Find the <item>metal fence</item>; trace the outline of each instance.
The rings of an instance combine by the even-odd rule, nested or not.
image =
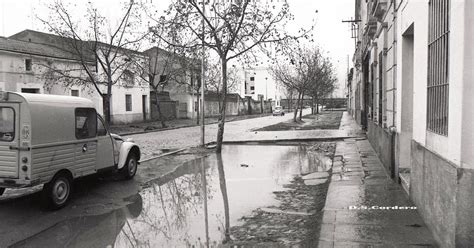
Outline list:
[[[427,129],[438,134],[448,136],[448,123],[449,83],[449,75],[448,71],[449,67],[448,61],[449,57],[449,18],[450,0],[429,0],[429,29],[428,52],[428,75],[427,98]]]

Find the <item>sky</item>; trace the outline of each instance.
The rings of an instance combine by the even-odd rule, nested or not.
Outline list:
[[[295,16],[294,24],[287,28],[296,30],[300,27],[307,27],[314,19],[316,23],[314,34],[316,44],[322,48],[332,60],[337,69],[339,89],[333,96],[343,96],[347,70],[347,59],[349,55],[349,64],[354,50],[354,42],[350,37],[350,26],[346,23],[342,23],[342,20],[350,19],[354,14],[354,10],[355,0],[287,0],[290,6],[291,11]],[[45,31],[44,27],[36,18],[36,16],[47,16],[44,5],[55,0],[0,0],[0,36],[7,37],[25,29],[31,29],[41,31]],[[113,16],[121,11],[120,1],[114,0],[89,0],[106,16]],[[167,6],[170,0],[146,0],[163,7],[163,10]],[[87,0],[75,0],[78,4],[82,2],[87,4]]]

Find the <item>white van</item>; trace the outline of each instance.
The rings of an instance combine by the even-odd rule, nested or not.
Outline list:
[[[63,207],[70,197],[73,179],[111,169],[116,169],[128,179],[134,177],[140,157],[140,148],[131,140],[125,140],[118,136],[108,132],[102,118],[97,114],[92,101],[77,97],[36,94],[18,93],[0,91],[0,195],[4,194],[5,188],[14,188],[29,187],[44,184],[42,195],[48,207],[55,209]]]

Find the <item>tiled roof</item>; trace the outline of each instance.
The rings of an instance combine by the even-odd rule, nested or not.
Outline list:
[[[26,38],[31,38],[31,41],[35,43],[46,44],[46,45],[53,44],[59,47],[63,46],[72,40],[72,38],[62,37],[55,34],[48,33],[32,30],[26,29],[24,30],[9,37],[9,38],[13,39],[27,41]],[[133,53],[137,55],[145,56],[145,54],[139,51],[129,49],[121,47],[121,50]],[[84,40],[84,46],[94,46],[94,40]],[[101,42],[96,43],[100,46],[110,47],[109,44]],[[94,55],[91,53],[89,56],[93,61]],[[111,46],[111,47],[118,48],[115,46]]]
[[[6,38],[4,37],[0,37],[0,51],[5,51],[21,53],[48,57],[66,59],[75,59],[73,55],[69,52],[65,50],[55,47],[42,44],[35,43]]]

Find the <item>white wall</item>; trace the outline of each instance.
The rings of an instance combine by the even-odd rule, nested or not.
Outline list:
[[[473,83],[474,75],[474,47],[471,45],[474,44],[474,28],[471,26],[474,22],[474,1],[466,1],[464,9],[465,18],[464,22],[465,28],[464,39],[464,44],[468,44],[464,50],[463,82],[464,84],[463,91],[463,97],[462,116],[463,114],[461,133],[462,133],[461,142],[461,167],[470,169],[474,169],[474,115],[474,81]]]
[[[255,89],[254,94],[245,94],[245,83],[243,80],[241,83],[240,92],[241,96],[252,96],[253,100],[258,100],[258,95],[263,95],[265,99],[270,99],[280,101],[284,96],[283,89],[276,81],[271,73],[269,68],[265,67],[259,67],[252,69],[247,69],[244,78],[246,78],[247,84],[251,84],[250,77],[255,77],[254,85]],[[240,74],[244,74],[243,70]]]
[[[427,53],[428,35],[428,0],[422,1],[407,1],[402,5],[400,19],[400,36],[414,22],[414,87],[413,100],[414,104],[413,108],[413,139],[438,154],[457,165],[461,164],[461,141],[463,134],[462,130],[463,116],[463,94],[465,86],[468,82],[464,81],[464,74],[466,70],[473,70],[465,67],[465,45],[470,43],[465,41],[465,34],[466,28],[473,28],[464,26],[466,1],[451,1],[450,26],[449,43],[450,41],[449,54],[449,119],[448,136],[443,136],[427,131],[426,126],[427,102],[427,61],[428,57]],[[397,85],[401,85],[401,75],[399,73]],[[397,123],[401,123],[401,117],[397,116]],[[403,100],[402,96],[398,95],[398,99]],[[400,57],[402,51],[398,51]],[[401,105],[396,107],[400,109]]]
[[[400,28],[400,34],[403,34],[410,25],[414,22],[414,70],[415,72],[413,76],[414,85],[413,90],[413,139],[424,146],[426,139],[426,128],[427,88],[427,66],[428,22],[428,1],[424,0],[425,1],[406,1],[404,6],[402,3],[401,12],[399,16]],[[397,79],[401,79],[400,74]],[[400,54],[399,50],[399,58],[401,58]],[[397,122],[401,122],[400,118]],[[402,100],[401,96],[398,98]]]

